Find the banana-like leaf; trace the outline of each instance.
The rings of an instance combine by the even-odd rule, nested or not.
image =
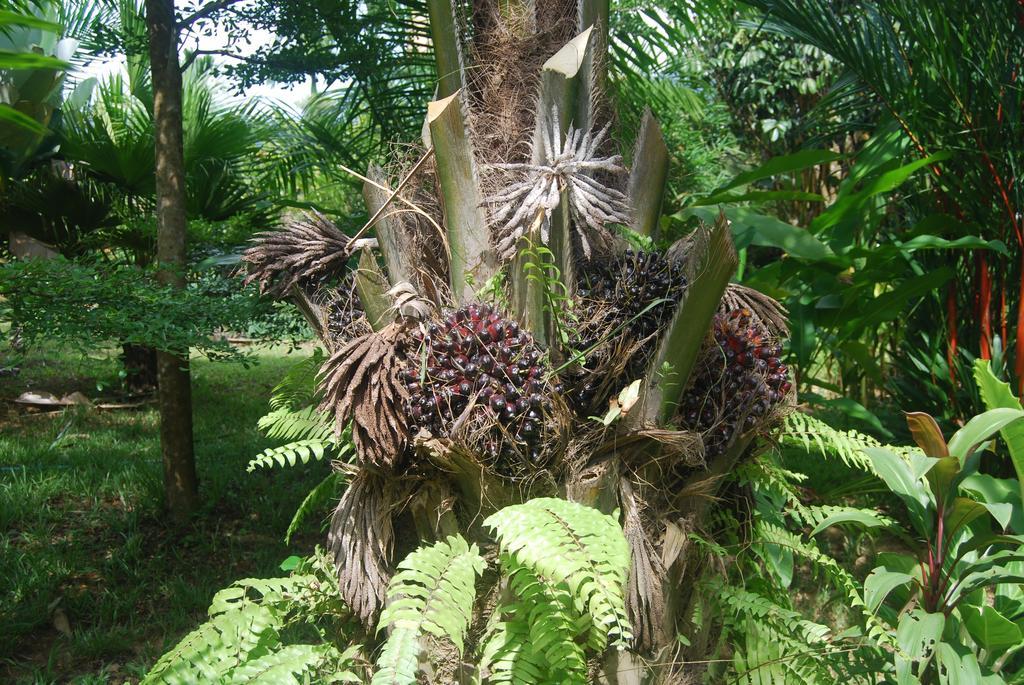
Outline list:
[[[996,408],[974,417],[949,440],[949,451],[951,455],[963,461],[984,442],[1003,429],[1024,417],[1024,409]]]

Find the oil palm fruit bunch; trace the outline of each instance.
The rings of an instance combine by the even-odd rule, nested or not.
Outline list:
[[[581,273],[577,293],[584,323],[571,344],[576,350],[585,351],[601,347],[603,343],[622,340],[628,341],[618,349],[629,356],[624,368],[624,373],[632,378],[641,373],[649,355],[654,337],[666,326],[675,311],[688,283],[681,264],[671,261],[660,252],[627,250],[622,254],[605,260],[592,260]],[[599,397],[601,379],[592,377],[595,366],[592,362],[575,385],[572,400],[579,411],[588,411]],[[597,350],[598,359],[603,355]]]
[[[622,256],[599,262],[595,261],[583,271],[577,296],[584,302],[607,310],[606,322],[627,328],[631,336],[641,340],[659,332],[671,317],[688,283],[680,264],[671,262],[659,252],[626,250]],[[592,345],[597,339],[586,341]]]
[[[512,459],[519,451],[511,443],[520,445],[532,462],[538,461],[542,452],[540,445],[545,416],[550,413],[552,387],[547,380],[547,367],[542,353],[529,333],[488,304],[472,304],[455,310],[441,321],[430,323],[413,334],[420,348],[406,364],[402,376],[409,393],[408,412],[414,427],[421,427],[436,436],[448,436],[455,425],[468,422],[473,414],[484,414],[492,420],[494,429],[487,431],[482,440],[485,455],[493,461],[501,457]]]
[[[335,289],[331,291],[326,315],[327,319],[327,330],[331,337],[337,340],[349,337],[358,330],[356,326],[358,320],[365,317],[361,301],[358,296],[354,296],[354,272],[348,272]]]
[[[680,423],[688,429],[700,432],[704,436],[705,450],[709,459],[719,456],[727,449],[736,434],[754,430],[768,418],[791,389],[788,370],[781,360],[782,349],[755,320],[750,309],[742,308],[715,315],[713,342],[709,344],[695,370],[692,383],[680,406]]]

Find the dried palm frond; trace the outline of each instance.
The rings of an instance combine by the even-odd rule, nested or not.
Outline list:
[[[588,260],[592,253],[591,240],[595,238],[607,243],[611,236],[604,225],[612,223],[627,224],[631,221],[628,200],[624,194],[595,177],[599,173],[620,175],[626,172],[620,155],[600,157],[599,148],[606,138],[610,123],[595,134],[570,127],[563,142],[557,111],[553,110],[550,124],[541,137],[547,162],[543,164],[520,163],[492,164],[492,168],[526,173],[526,177],[487,199],[492,207],[490,221],[498,226],[496,248],[500,258],[507,260],[515,256],[517,241],[539,224],[542,243],[548,244],[550,219],[553,211],[560,205],[562,192],[567,190],[572,222],[585,256]]]
[[[619,484],[620,503],[623,511],[623,532],[630,546],[631,566],[628,579],[626,606],[635,634],[635,647],[643,651],[664,642],[664,606],[663,581],[667,573],[643,525],[643,503],[628,478],[621,478]]]
[[[754,320],[776,338],[787,338],[789,333],[787,312],[781,304],[771,297],[754,289],[731,282],[727,287],[720,303],[718,312],[723,313],[740,309],[749,309]]]
[[[405,493],[396,491],[395,482],[379,474],[361,468],[353,478],[342,496],[332,517],[328,538],[328,546],[333,556],[338,575],[340,593],[344,601],[366,626],[372,625],[378,612],[383,605],[389,580],[394,534],[392,523],[392,512],[404,501]]]
[[[253,246],[244,252],[242,259],[249,264],[249,272],[244,283],[258,282],[260,293],[283,294],[293,285],[316,282],[325,277],[341,272],[352,253],[351,241],[327,217],[311,211],[301,218],[288,221],[281,230],[256,233],[252,240]]]
[[[402,366],[401,351],[405,330],[401,324],[392,324],[379,331],[364,335],[351,341],[335,351],[323,366],[320,385],[324,399],[320,408],[334,412],[338,434],[351,422],[353,441],[360,458],[377,466],[392,467],[402,454],[409,440],[409,429],[403,406],[409,394],[399,378],[399,370]]]

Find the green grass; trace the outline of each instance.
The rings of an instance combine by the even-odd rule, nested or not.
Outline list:
[[[327,465],[319,463],[297,468],[246,473],[245,464],[270,443],[256,432],[255,421],[266,412],[270,390],[287,369],[306,355],[277,349],[258,353],[253,367],[196,360],[193,367],[196,452],[203,508],[188,527],[173,527],[163,513],[158,418],[154,408],[109,411],[77,407],[53,413],[28,412],[8,401],[25,390],[46,390],[59,395],[77,389],[91,397],[110,395],[119,383],[115,358],[35,352],[20,360],[20,374],[0,379],[0,577],[0,682],[57,682],[96,683],[134,681],[169,646],[200,621],[214,592],[240,577],[281,575],[278,565],[289,555],[307,553],[322,536],[313,520],[286,547],[282,536],[301,498],[326,474]],[[70,635],[57,630],[65,616]]]

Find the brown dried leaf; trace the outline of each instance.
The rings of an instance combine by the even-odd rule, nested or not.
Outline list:
[[[405,330],[400,324],[392,324],[378,332],[372,332],[351,341],[333,353],[322,369],[320,384],[324,399],[321,408],[334,411],[338,434],[351,422],[353,439],[357,452],[363,460],[381,467],[393,467],[404,451],[409,439],[409,431],[404,406],[408,393],[398,375],[401,364],[401,350]]]
[[[642,509],[643,505],[627,478],[621,478],[619,492],[623,515],[623,530],[631,549],[631,565],[627,587],[626,608],[635,631],[635,647],[642,652],[664,643],[664,610],[663,580],[667,572],[643,526]]]
[[[331,521],[328,543],[338,573],[340,594],[346,603],[367,628],[371,627],[384,601],[389,580],[393,541],[392,513],[405,499],[405,493],[397,490],[393,481],[380,474],[361,469],[353,478],[342,496]]]

